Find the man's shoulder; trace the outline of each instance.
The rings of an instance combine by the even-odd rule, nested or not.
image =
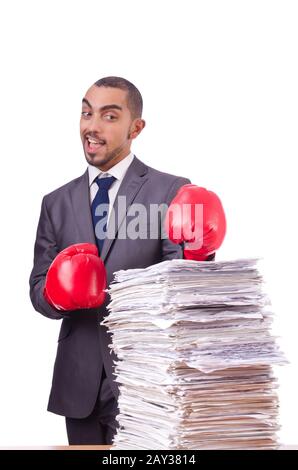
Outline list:
[[[86,172],[84,172],[84,174],[80,176],[73,179],[59,187],[52,191],[48,193],[43,197],[47,200],[49,200],[56,199],[63,196],[70,191],[76,186],[81,183],[82,183],[83,180],[87,178]]]
[[[164,184],[174,184],[176,181],[181,180],[185,180],[186,182],[190,182],[189,178],[182,176],[176,175],[174,174],[161,171],[147,165],[146,165],[148,169],[148,175],[152,178],[159,180]]]

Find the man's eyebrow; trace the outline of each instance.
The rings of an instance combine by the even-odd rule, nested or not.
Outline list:
[[[122,111],[123,108],[120,106],[116,104],[108,104],[110,105],[101,106],[103,107],[99,108],[99,111],[105,111],[111,109],[116,109]],[[82,101],[82,103],[84,103],[91,108],[92,108],[91,104],[89,102],[86,98],[83,98]]]

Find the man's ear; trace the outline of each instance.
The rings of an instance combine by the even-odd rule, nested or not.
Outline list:
[[[141,119],[142,118],[138,118],[134,120],[131,131],[130,130],[128,139],[134,139],[138,136],[145,126],[146,124],[145,120]]]

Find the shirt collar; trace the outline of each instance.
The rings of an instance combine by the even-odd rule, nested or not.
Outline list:
[[[91,185],[97,177],[114,176],[116,179],[121,181],[123,179],[128,168],[132,162],[134,158],[134,155],[131,151],[126,157],[112,167],[106,172],[104,172],[94,166],[90,165],[88,165],[89,187],[91,186]]]

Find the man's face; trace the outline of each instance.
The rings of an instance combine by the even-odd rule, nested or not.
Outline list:
[[[82,111],[80,123],[80,133],[83,145],[85,156],[88,163],[106,171],[128,155],[130,151],[131,142],[141,131],[146,124],[141,118],[133,119],[127,104],[127,92],[118,88],[104,87],[99,87],[95,85],[90,87],[82,101]]]

